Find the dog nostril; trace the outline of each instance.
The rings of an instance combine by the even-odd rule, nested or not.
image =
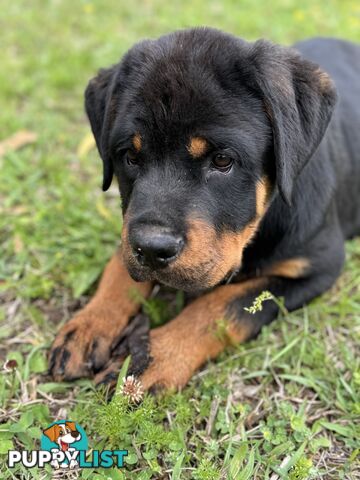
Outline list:
[[[77,438],[79,436],[79,432],[77,431],[73,431],[72,430],[71,435],[73,438]]]
[[[135,249],[134,250],[134,254],[138,261],[141,265],[145,265],[145,256],[141,248],[139,247]]]
[[[172,234],[167,231],[162,231],[158,229],[148,228],[133,232],[131,240],[134,254],[140,264],[149,266],[153,268],[159,268],[167,265],[175,259],[182,249],[184,244],[183,238]]]

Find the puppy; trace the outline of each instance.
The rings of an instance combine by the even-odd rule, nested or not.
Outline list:
[[[74,422],[65,422],[65,424],[55,424],[43,431],[44,435],[45,435],[53,442],[58,444],[60,450],[64,451],[68,450],[70,444],[79,441],[81,438],[81,433],[77,430]]]
[[[264,290],[283,298],[288,311],[298,309],[331,287],[341,272],[344,261],[344,240],[360,233],[360,46],[345,41],[319,38],[299,43],[293,48],[282,47],[263,40],[252,43],[210,28],[195,28],[138,43],[125,55],[120,63],[99,72],[86,89],[85,106],[103,164],[103,189],[107,191],[115,175],[120,189],[123,214],[122,246],[107,265],[96,294],[89,304],[60,330],[52,346],[50,369],[56,379],[70,379],[97,374],[97,381],[114,379],[120,363],[111,357],[130,319],[140,308],[138,297],[148,297],[155,282],[183,290],[204,292],[174,319],[165,325],[150,331],[149,362],[136,370],[144,387],[183,387],[192,375],[207,359],[216,357],[227,345],[244,341],[257,335],[262,327],[277,318],[278,306],[273,300],[265,301],[262,310],[252,315],[246,310]]]
[[[81,433],[77,430],[74,422],[66,422],[63,424],[55,424],[43,431],[44,435],[46,435],[50,440],[58,445],[60,450],[64,452],[71,448],[71,444],[80,440],[81,438]],[[72,459],[69,465],[64,462],[61,466],[63,469],[68,467],[73,468],[78,465],[77,461]],[[58,462],[55,460],[53,466],[58,466]]]

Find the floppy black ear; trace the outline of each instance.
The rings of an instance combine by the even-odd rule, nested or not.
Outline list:
[[[294,49],[278,46],[263,40],[254,43],[251,50],[250,59],[256,70],[255,81],[263,97],[264,105],[272,126],[277,179],[277,183],[280,193],[285,201],[290,205],[295,180],[318,146],[327,128],[337,97],[335,88],[328,74],[321,70],[319,66],[303,58]]]
[[[85,107],[100,155],[103,161],[103,182],[102,189],[105,191],[110,187],[113,175],[113,168],[107,145],[107,133],[109,130],[109,124],[111,120],[111,99],[115,81],[116,65],[108,69],[102,69],[95,78],[90,81],[85,91]]]

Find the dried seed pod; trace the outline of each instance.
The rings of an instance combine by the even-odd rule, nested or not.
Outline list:
[[[3,368],[6,372],[14,371],[18,366],[18,364],[16,360],[14,359],[10,359],[12,360],[7,360],[4,365]]]
[[[123,384],[121,388],[121,393],[129,398],[131,402],[136,403],[140,402],[142,400],[144,392],[143,387],[141,383],[138,379],[136,379],[134,375],[130,375],[123,379]]]

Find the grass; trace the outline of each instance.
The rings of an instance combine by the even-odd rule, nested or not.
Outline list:
[[[0,18],[2,37],[2,59],[0,73],[1,141],[24,128],[38,135],[35,143],[0,157],[0,308],[0,360],[17,359],[18,369],[0,374],[0,475],[2,479],[23,478],[51,478],[51,471],[7,469],[5,452],[10,448],[38,448],[41,429],[57,418],[72,418],[86,429],[92,448],[120,448],[129,450],[126,469],[87,471],[67,474],[67,478],[236,480],[255,479],[360,479],[359,453],[360,449],[360,241],[355,240],[347,244],[347,261],[345,271],[333,289],[310,305],[265,329],[255,341],[230,349],[200,371],[183,392],[154,397],[147,396],[139,407],[130,406],[120,394],[107,403],[105,391],[95,391],[91,383],[85,380],[70,384],[56,384],[46,374],[46,354],[56,331],[90,296],[100,272],[119,240],[121,225],[118,193],[114,187],[106,195],[100,192],[100,162],[94,149],[89,149],[89,127],[83,112],[83,89],[98,68],[116,62],[133,42],[146,36],[153,37],[176,28],[204,24],[215,26],[251,39],[264,37],[286,44],[313,35],[332,35],[360,41],[360,7],[357,1],[276,0],[272,2],[243,0],[174,2],[143,0],[136,3],[111,0],[106,2],[20,0],[3,5]],[[171,308],[160,298],[146,305],[154,323],[160,323],[171,314]]]

